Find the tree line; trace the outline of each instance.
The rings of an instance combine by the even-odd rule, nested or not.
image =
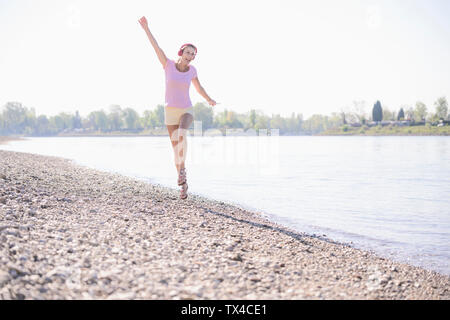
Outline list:
[[[280,135],[315,134],[330,129],[338,128],[348,123],[359,123],[364,124],[369,121],[397,120],[426,121],[433,123],[441,120],[450,120],[450,116],[448,112],[448,103],[445,97],[441,97],[434,102],[435,112],[428,112],[427,106],[422,102],[418,101],[414,106],[403,106],[397,111],[391,111],[388,106],[382,106],[378,100],[372,108],[372,113],[367,113],[366,101],[354,101],[352,106],[341,108],[340,112],[334,112],[330,115],[315,114],[304,120],[302,113],[293,113],[288,117],[283,117],[278,114],[267,115],[259,110],[253,109],[244,113],[240,113],[226,109],[221,112],[216,112],[210,107],[203,103],[197,103],[194,107],[194,120],[202,122],[202,129],[241,129],[245,131],[249,129],[279,129]],[[164,121],[164,105],[158,105],[154,110],[145,110],[141,115],[131,107],[123,108],[118,105],[111,105],[107,112],[103,109],[90,112],[86,117],[80,117],[78,110],[73,113],[62,112],[54,116],[41,115],[37,116],[34,108],[28,108],[19,102],[7,102],[2,108],[0,115],[0,135],[50,136],[69,132],[97,132],[104,133],[121,131],[137,133],[148,130],[165,128]]]
[[[372,110],[372,117],[373,121],[394,120],[400,121],[403,120],[407,120],[417,122],[436,122],[440,120],[450,120],[450,115],[448,112],[448,103],[445,97],[441,97],[436,100],[434,104],[435,108],[435,112],[433,113],[428,112],[427,107],[424,103],[420,101],[416,102],[415,107],[409,106],[402,106],[398,112],[388,110],[388,109],[383,110],[380,102],[378,100],[375,104]]]

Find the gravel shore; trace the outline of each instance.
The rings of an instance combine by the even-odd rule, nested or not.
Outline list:
[[[18,140],[22,140],[26,139],[21,137],[5,136],[0,136],[0,145],[3,144],[5,144],[9,142],[10,141]]]
[[[67,159],[0,150],[0,299],[446,299],[450,298],[450,277],[441,274],[378,257],[373,254],[322,238],[296,232],[265,219],[260,213],[190,194],[187,200],[179,200],[179,191],[80,166]]]

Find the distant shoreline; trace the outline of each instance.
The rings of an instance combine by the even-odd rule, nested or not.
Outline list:
[[[365,136],[450,136],[450,126],[437,127],[417,126],[395,127],[390,126],[382,127],[377,126],[373,127],[361,126],[363,127],[354,127],[348,126],[337,129],[327,130],[319,133],[305,134],[281,134],[278,136]],[[9,142],[7,141],[22,140],[31,137],[168,137],[168,132],[163,130],[159,130],[154,132],[138,133],[125,133],[121,132],[103,133],[73,133],[61,134],[50,136],[27,136],[23,135],[5,136],[0,136],[0,145]],[[208,137],[220,136],[224,136],[220,129],[215,129],[208,133]],[[248,136],[243,132],[237,131],[232,133],[227,136]],[[189,134],[194,137],[194,131],[190,128]]]
[[[322,136],[450,136],[450,126],[444,126],[440,127],[434,126],[421,126],[406,126],[402,127],[394,126],[375,126],[371,127],[365,126],[356,127],[348,126],[343,126],[337,129],[332,129],[316,134]]]

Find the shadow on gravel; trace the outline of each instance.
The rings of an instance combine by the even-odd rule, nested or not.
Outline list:
[[[230,215],[215,211],[205,208],[199,207],[206,213],[210,213],[226,218],[242,223],[245,223],[259,228],[271,230],[287,235],[307,246],[311,246],[313,245],[302,238],[306,237],[318,239],[332,244],[342,245],[347,247],[351,247],[350,245],[333,241],[333,240],[315,235],[310,235],[302,234],[294,232],[277,227],[271,226],[266,224],[258,223],[242,219],[239,219]]]

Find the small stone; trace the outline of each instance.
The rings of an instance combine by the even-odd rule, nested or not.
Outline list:
[[[21,293],[17,293],[19,294],[16,294],[16,299],[19,300],[24,300],[25,299],[25,295]]]
[[[23,276],[27,274],[27,273],[21,270],[16,267],[13,267],[9,269],[9,273],[12,278],[15,279],[21,276]]]
[[[7,283],[11,278],[11,275],[8,273],[2,270],[0,270],[0,287],[4,287],[2,286]]]
[[[182,265],[177,267],[182,271],[183,272],[184,272],[188,271],[187,267],[186,267]]]
[[[40,278],[39,275],[34,274],[34,275],[29,276],[29,280],[33,282],[37,282]]]
[[[91,266],[90,260],[89,258],[85,258],[83,262],[83,267],[86,268],[90,268]]]
[[[231,260],[242,262],[243,261],[242,257],[238,252],[238,254],[232,257]]]
[[[169,296],[172,297],[176,296],[178,293],[178,291],[176,290],[172,290],[169,292]]]
[[[52,206],[47,202],[49,201],[45,201],[43,202],[42,202],[40,206],[42,209],[49,208]]]

